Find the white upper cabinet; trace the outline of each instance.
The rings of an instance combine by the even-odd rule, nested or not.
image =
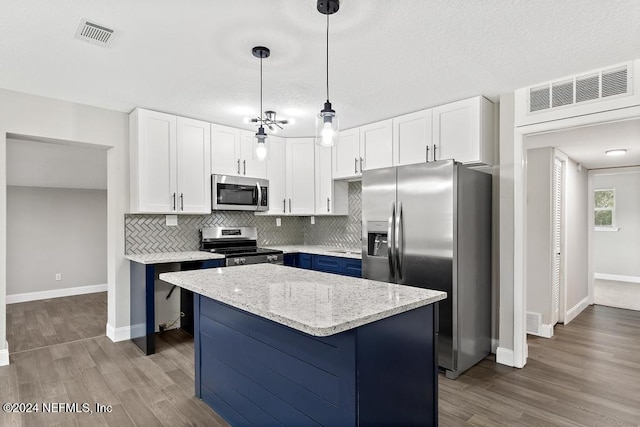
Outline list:
[[[363,170],[392,166],[393,142],[392,119],[379,122],[341,132],[339,144],[333,147],[333,179],[357,178],[361,176]]]
[[[329,147],[322,147],[315,144],[315,193],[316,197],[315,206],[315,215],[348,215],[348,181],[333,181],[332,154],[332,149]]]
[[[212,144],[211,159],[212,173],[224,175],[237,175],[241,174],[241,158],[240,149],[241,149],[240,138],[241,130],[215,124],[211,124],[211,146]]]
[[[242,130],[220,125],[211,124],[211,137],[212,151],[211,157],[212,173],[225,175],[244,176],[259,178],[266,178],[266,162],[257,160],[255,153],[256,140],[254,132]]]
[[[270,214],[276,214],[285,215],[286,213],[286,158],[286,142],[285,138],[269,136],[267,143],[267,178],[269,181],[269,210],[265,213]]]
[[[314,142],[314,138],[288,138],[286,141],[286,182],[287,192],[286,196],[287,208],[287,214],[296,215],[313,215],[315,212],[315,194],[314,189],[315,185],[314,181],[315,177]]]
[[[476,97],[456,102],[433,108],[433,145],[432,160],[452,159],[464,163],[494,165],[494,140],[495,136],[494,127],[494,105],[483,96]]]
[[[137,109],[130,115],[131,190],[130,207],[132,213],[211,213],[210,195],[210,123],[181,118],[171,115],[147,110]]]
[[[432,110],[428,109],[393,118],[393,164],[397,166],[432,161]]]
[[[340,132],[339,142],[336,146],[332,147],[333,165],[333,179],[339,179],[350,178],[359,176],[361,172],[360,145],[360,133],[359,128],[356,128]]]
[[[360,171],[380,168],[392,166],[393,146],[392,118],[360,127],[360,154],[361,160]]]

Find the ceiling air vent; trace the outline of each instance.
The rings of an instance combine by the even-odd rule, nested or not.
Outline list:
[[[605,98],[618,95],[622,96],[630,94],[629,89],[630,74],[629,65],[595,71],[589,74],[573,76],[561,81],[549,83],[529,89],[528,107],[530,113],[569,106],[589,101],[595,102],[601,101]]]
[[[109,47],[115,38],[116,32],[112,29],[106,27],[83,19],[81,19],[75,34],[75,38],[81,40],[100,46]]]

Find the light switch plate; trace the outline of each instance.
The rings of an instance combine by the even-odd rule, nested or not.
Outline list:
[[[166,215],[166,226],[177,226],[178,224],[178,219],[177,215]]]

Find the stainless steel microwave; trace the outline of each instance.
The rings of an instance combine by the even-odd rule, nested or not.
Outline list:
[[[225,175],[212,174],[212,210],[235,210],[268,211],[268,180],[264,179]]]

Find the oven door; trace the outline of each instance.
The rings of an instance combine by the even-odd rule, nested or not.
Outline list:
[[[268,180],[253,178],[214,174],[212,177],[212,210],[237,210],[264,211],[268,210]]]

